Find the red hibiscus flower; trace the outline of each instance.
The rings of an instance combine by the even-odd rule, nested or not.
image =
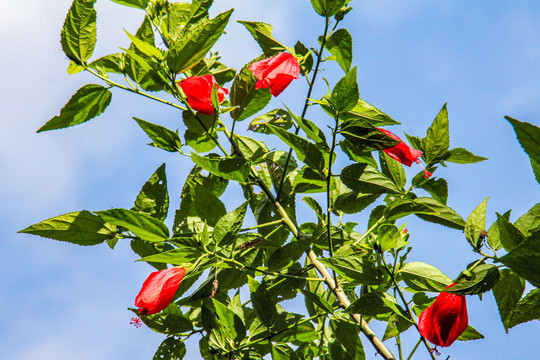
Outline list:
[[[383,150],[387,155],[401,163],[405,165],[410,167],[413,162],[421,164],[419,157],[422,156],[422,151],[417,150],[410,147],[401,140],[398,136],[387,130],[380,128],[376,128],[382,132],[386,135],[396,140],[400,141],[396,146]],[[424,169],[425,178],[428,178],[433,174]]]
[[[166,308],[171,302],[179,286],[185,275],[186,269],[179,267],[175,267],[154,272],[151,273],[144,283],[140,291],[135,300],[135,306],[137,306],[141,315],[149,315],[157,313]],[[131,323],[137,327],[141,326],[140,317],[131,319]]]
[[[464,295],[458,295],[444,292],[440,292],[435,301],[432,305],[422,312],[419,318],[419,333],[429,341],[437,346],[446,347],[451,345],[465,330],[468,326],[468,317],[466,305],[466,299]],[[456,285],[454,283],[446,288]]]
[[[217,85],[218,99],[220,103],[224,101],[224,96],[228,94],[228,90],[219,86],[216,81],[213,75],[208,74],[203,76],[193,76],[177,83],[178,86],[182,89],[186,96],[189,105],[196,111],[206,114],[214,114],[215,111],[213,107],[211,99],[212,89],[215,83]]]
[[[300,67],[296,58],[289,53],[283,52],[273,57],[252,63],[249,68],[258,80],[255,85],[255,89],[270,88],[270,92],[273,96],[277,96],[291,83],[293,79],[299,79]]]

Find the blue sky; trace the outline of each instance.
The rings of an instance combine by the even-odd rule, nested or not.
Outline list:
[[[129,325],[130,312],[125,309],[133,304],[134,298],[151,268],[135,260],[126,242],[112,251],[105,245],[83,248],[15,232],[31,224],[69,211],[130,207],[141,186],[160,164],[166,161],[172,210],[179,205],[179,191],[189,163],[179,157],[144,145],[149,141],[130,117],[134,116],[173,128],[184,129],[178,114],[166,107],[116,90],[105,114],[79,127],[36,135],[35,130],[56,114],[80,86],[98,81],[86,74],[66,75],[67,61],[58,43],[60,30],[71,0],[0,2],[0,68],[1,76],[0,159],[0,225],[2,229],[0,260],[0,308],[4,309],[0,329],[0,346],[5,357],[13,360],[42,359],[150,359],[163,337],[145,328],[137,329]],[[343,23],[354,36],[354,65],[358,66],[360,96],[403,123],[391,130],[402,137],[404,131],[421,137],[443,104],[447,101],[450,119],[451,147],[464,147],[491,160],[479,164],[451,165],[436,172],[450,183],[449,205],[464,217],[489,195],[488,224],[493,223],[495,213],[513,209],[513,221],[540,200],[540,189],[504,115],[540,125],[540,23],[537,19],[540,9],[538,1],[428,1],[352,0],[353,10]],[[238,20],[264,21],[273,24],[275,37],[291,47],[298,39],[311,47],[323,29],[323,20],[312,11],[308,0],[274,0],[270,3],[260,0],[215,0],[212,15],[233,7],[237,9],[218,46],[225,63],[238,69],[261,52]],[[442,354],[453,359],[494,358],[529,358],[531,346],[537,343],[540,326],[537,321],[518,326],[505,335],[491,293],[481,303],[477,297],[468,297],[470,323],[487,336],[483,341],[456,343]],[[429,262],[453,278],[475,257],[460,232],[408,217],[408,227],[414,247],[409,259]],[[93,57],[109,54],[130,43],[122,29],[135,33],[144,13],[104,0],[98,1],[98,43]],[[306,87],[301,79],[290,86],[280,98],[299,113]],[[328,64],[322,75],[334,83],[342,74],[336,64]],[[224,199],[230,211],[241,201],[228,191]],[[308,119],[325,124],[330,120],[311,110]],[[368,215],[363,213],[353,220],[364,225]],[[367,358],[376,358],[366,341]],[[382,335],[384,327],[373,326]],[[412,177],[418,168],[406,172]]]

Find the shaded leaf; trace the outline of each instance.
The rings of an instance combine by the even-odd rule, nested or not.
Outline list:
[[[273,29],[271,25],[261,22],[241,21],[237,21],[241,24],[244,25],[251,34],[255,40],[259,45],[263,51],[265,56],[269,57],[273,56],[287,49],[273,37],[272,34]]]
[[[246,183],[251,171],[249,162],[245,159],[241,157],[227,158],[216,158],[204,157],[192,152],[191,157],[192,161],[202,168],[217,176],[227,179],[237,181],[242,184]]]
[[[518,275],[513,272],[509,269],[504,269],[500,271],[500,279],[493,289],[493,294],[495,298],[501,319],[506,331],[508,331],[514,309],[523,295],[525,288],[525,281]]]
[[[353,55],[352,50],[353,40],[351,34],[345,29],[339,29],[334,32],[331,35],[326,41],[325,48],[333,55],[340,66],[346,73],[350,70],[352,62]]]
[[[540,242],[538,238],[532,237],[522,242],[514,248],[507,254],[498,260],[522,277],[535,286],[540,288]]]
[[[135,201],[133,210],[149,215],[163,221],[167,216],[169,203],[169,199],[167,187],[167,180],[165,170],[165,162],[155,171],[148,181],[144,184]]]
[[[148,145],[156,147],[171,152],[175,152],[179,151],[182,145],[177,131],[173,131],[166,128],[160,125],[154,124],[135,117],[133,118],[143,130],[150,138],[153,142]]]
[[[439,292],[443,290],[452,283],[452,280],[438,269],[431,265],[421,262],[409,262],[399,272],[408,286],[417,291],[424,291]]]
[[[347,73],[344,77],[340,79],[334,87],[331,94],[330,101],[333,107],[334,111],[339,113],[346,112],[354,108],[357,103],[359,99],[359,91],[357,81],[357,73],[356,66],[349,71]]]
[[[132,232],[138,237],[144,240],[154,242],[160,242],[168,240],[169,236],[169,232],[167,227],[163,222],[148,215],[130,210],[118,208],[96,212],[104,221],[127,229]]]

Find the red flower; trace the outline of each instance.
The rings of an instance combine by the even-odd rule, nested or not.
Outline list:
[[[228,94],[228,90],[219,86],[216,81],[213,75],[208,74],[203,76],[193,76],[177,83],[177,84],[184,92],[187,98],[188,104],[196,111],[206,114],[214,114],[215,111],[213,107],[211,99],[212,89],[215,83],[217,85],[218,99],[220,103],[224,101],[224,96]]]
[[[269,87],[272,95],[277,96],[290,84],[293,79],[299,79],[300,67],[296,58],[289,53],[283,52],[273,57],[252,63],[249,68],[258,80],[255,85],[255,89],[267,88]]]
[[[432,343],[438,346],[445,347],[450,346],[465,330],[468,326],[468,317],[466,305],[466,299],[464,295],[458,295],[444,292],[440,292],[435,301],[432,305],[422,312],[419,318],[419,330],[420,334]],[[446,288],[456,285],[454,283]]]
[[[422,151],[417,150],[410,147],[401,140],[398,136],[387,130],[380,128],[376,128],[382,132],[386,135],[396,140],[400,141],[396,146],[383,150],[387,155],[401,163],[405,165],[410,167],[413,162],[421,164],[419,157],[422,156]],[[428,178],[433,174],[424,169],[425,178]]]
[[[154,272],[151,273],[144,283],[140,291],[135,300],[135,306],[137,306],[141,315],[148,315],[157,313],[166,308],[171,302],[179,286],[185,275],[186,269],[179,267],[175,267]],[[140,318],[133,318],[131,322],[137,327],[141,326]]]

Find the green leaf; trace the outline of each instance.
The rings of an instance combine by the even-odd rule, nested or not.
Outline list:
[[[218,317],[219,323],[224,330],[228,338],[236,341],[240,341],[245,338],[246,332],[245,326],[239,316],[225,305],[214,298],[212,300]]]
[[[500,277],[498,267],[491,264],[480,264],[473,269],[468,277],[460,277],[458,283],[445,291],[462,295],[472,295],[481,294],[492,289],[498,281]]]
[[[241,24],[244,25],[251,34],[255,40],[259,45],[263,51],[265,56],[268,57],[274,56],[278,53],[286,50],[286,47],[273,38],[272,33],[273,29],[271,25],[261,22],[241,21],[237,21]]]
[[[345,311],[346,313],[353,314],[360,314],[365,316],[374,317],[381,315],[388,315],[394,311],[389,308],[380,293],[371,292],[363,295],[358,299],[353,302]]]
[[[314,304],[316,305],[322,310],[327,313],[329,313],[333,314],[334,310],[331,304],[322,296],[320,296],[308,290],[304,289],[299,289],[300,292],[308,299]]]
[[[522,234],[526,237],[530,236],[533,233],[540,230],[540,203],[535,204],[529,211],[518,219],[514,224],[516,228],[520,230]]]
[[[447,108],[445,104],[436,117],[427,132],[426,138],[422,139],[423,143],[424,159],[428,166],[445,159],[445,156],[449,148],[449,125]]]
[[[347,112],[355,107],[359,99],[359,91],[357,81],[357,70],[355,65],[342,79],[340,79],[334,87],[331,94],[330,101],[335,111],[339,113]]]
[[[185,343],[181,339],[177,338],[171,336],[166,338],[159,346],[152,360],[182,360],[187,352]]]
[[[465,225],[464,232],[468,242],[475,249],[479,249],[482,245],[485,236],[482,236],[482,232],[485,232],[486,223],[485,225],[486,212],[488,197],[472,212],[467,221]]]
[[[311,3],[315,11],[320,15],[326,17],[330,17],[336,15],[341,9],[349,0],[311,0]]]
[[[342,114],[340,118],[344,121],[356,120],[360,120],[365,122],[370,125],[375,126],[396,125],[401,123],[395,120],[385,113],[380,110],[376,107],[361,99],[359,99],[358,102],[349,112]]]
[[[277,249],[270,257],[267,265],[270,270],[280,270],[287,267],[291,266],[298,261],[305,251],[307,251],[312,242],[303,240],[301,241],[294,241],[287,244]]]
[[[398,243],[401,239],[401,233],[395,225],[391,224],[382,224],[378,229],[378,234],[377,239],[382,251],[387,251],[396,247]]]
[[[213,20],[202,20],[174,43],[167,54],[167,63],[172,73],[182,73],[190,69],[202,60],[208,52],[221,36],[228,22],[233,10],[218,14]]]
[[[352,62],[353,55],[352,50],[353,40],[351,34],[345,29],[339,29],[333,33],[326,41],[325,48],[335,57],[337,62],[346,73],[350,70]]]
[[[282,128],[270,124],[266,124],[268,128],[283,141],[294,150],[299,160],[305,163],[314,170],[322,171],[325,163],[323,155],[317,146],[299,136],[282,129]]]
[[[381,169],[384,175],[385,175],[390,179],[402,190],[406,184],[406,177],[405,172],[402,165],[396,160],[392,158],[382,151],[379,151],[379,160],[381,165]]]
[[[132,210],[147,214],[162,221],[167,217],[169,203],[169,199],[167,187],[167,180],[165,170],[165,162],[156,170],[140,191],[136,199]]]
[[[104,76],[108,73],[115,73],[122,74],[124,71],[125,61],[124,57],[124,53],[114,53],[116,54],[111,54],[101,57],[87,65],[88,67],[96,70]]]
[[[257,80],[249,68],[250,64],[259,59],[259,57],[243,67],[239,73],[235,77],[230,92],[229,98],[231,106],[237,107],[229,113],[234,120],[239,121],[246,119],[263,109],[270,101],[272,96],[268,89],[255,89],[255,84]]]
[[[508,331],[514,309],[523,295],[525,288],[525,281],[518,275],[513,272],[509,269],[504,269],[500,271],[500,279],[493,289],[493,294],[495,298],[501,319],[506,331]]]
[[[468,326],[465,330],[457,339],[459,341],[463,341],[476,340],[485,338],[480,332],[470,325],[468,325]]]
[[[168,307],[159,313],[150,315],[143,316],[141,319],[150,329],[159,333],[166,334],[177,334],[192,331],[193,327],[192,323],[186,315],[184,315],[177,304],[171,303]],[[138,311],[131,309],[133,311],[138,315]]]
[[[268,328],[274,325],[276,321],[278,315],[276,306],[272,300],[268,292],[266,284],[263,282],[261,285],[260,283],[248,275],[248,282],[251,294],[251,301],[254,309],[259,319],[261,320],[262,324]]]
[[[65,128],[77,125],[85,122],[103,113],[111,101],[112,94],[109,89],[96,84],[87,84],[81,88],[73,95],[65,106],[61,110],[59,115],[54,117],[50,120],[37,131],[38,133],[44,131]]]
[[[359,256],[354,256],[335,256],[331,258],[321,258],[320,261],[334,270],[341,276],[355,284],[372,285],[379,285],[383,280],[383,272],[375,266],[374,262],[366,258]]]
[[[191,154],[191,158],[193,162],[202,168],[217,176],[227,179],[236,181],[242,184],[245,184],[250,174],[251,169],[248,161],[242,157],[226,158],[214,158],[204,157],[192,152]]]
[[[96,12],[94,8],[94,4],[96,0],[74,0],[70,8],[61,31],[61,43],[64,53],[74,62],[79,65],[85,64],[92,54],[96,43]]]
[[[173,131],[166,128],[160,125],[154,124],[135,117],[133,118],[147,135],[148,135],[153,142],[148,145],[156,147],[171,152],[175,152],[180,151],[182,145],[181,141],[179,137],[178,131]]]
[[[131,35],[128,31],[124,30],[127,35],[132,42],[133,45],[143,54],[149,57],[154,58],[158,60],[163,60],[163,55],[162,51],[157,48],[151,43],[147,41],[139,39],[138,37]],[[154,40],[152,36],[152,40]]]
[[[182,115],[184,123],[187,127],[184,136],[187,145],[191,147],[196,151],[200,153],[209,151],[215,148],[217,145],[215,140],[217,136],[214,126],[216,119],[214,115],[206,115],[198,113],[196,118],[190,111],[183,111]]]
[[[433,177],[423,182],[418,185],[417,186],[425,190],[436,200],[442,204],[446,205],[448,197],[448,184],[446,180],[442,178],[435,179]]]
[[[336,341],[330,342],[329,348],[331,359],[350,360],[365,360],[365,354],[359,334],[359,328],[357,324],[337,318],[336,319],[332,318],[330,321],[330,327],[335,337]]]
[[[292,348],[288,345],[284,343],[279,343],[277,344],[273,344],[271,348],[272,360],[298,360],[298,357]]]
[[[97,245],[116,236],[116,227],[103,221],[99,216],[95,215],[88,211],[87,210],[69,213],[48,219],[19,231],[19,233],[26,233],[57,240],[84,246]]]
[[[365,194],[353,191],[351,192],[339,195],[333,204],[333,210],[339,211],[343,212],[347,214],[354,214],[360,212],[377,200],[381,194]]]
[[[339,132],[349,141],[360,149],[364,151],[379,150],[383,150],[397,145],[400,142],[388,136],[370,124],[366,124],[363,120],[348,120],[341,124]]]
[[[399,272],[408,286],[417,291],[421,291],[440,292],[453,282],[451,279],[434,266],[421,262],[409,262]]]
[[[497,227],[500,244],[508,251],[511,251],[524,241],[524,237],[522,233],[512,224],[504,217],[498,214],[497,215]]]
[[[526,122],[522,122],[507,116],[504,117],[510,122],[513,127],[516,134],[519,142],[522,147],[531,159],[537,163],[540,163],[540,127],[531,124]]]
[[[379,193],[383,192],[396,193],[400,193],[401,190],[388,178],[371,165],[359,163],[347,166],[343,169],[340,175],[340,178],[346,186],[355,191],[366,193]]]
[[[234,139],[239,148],[244,156],[253,164],[257,164],[263,161],[266,154],[270,152],[266,145],[262,141],[258,141],[248,137],[234,134]]]
[[[319,127],[309,120],[293,114],[291,110],[286,106],[289,115],[298,125],[305,133],[307,137],[315,142],[316,144],[329,151],[330,150],[327,144],[326,137],[322,131]]]
[[[265,125],[269,123],[285,130],[289,129],[294,124],[290,116],[289,112],[282,109],[273,109],[267,113],[252,120],[248,129],[260,133],[268,134],[272,134],[271,130],[269,130]]]
[[[532,237],[522,242],[514,248],[507,254],[498,260],[522,277],[535,286],[540,288],[540,240],[537,235],[536,238]]]
[[[495,221],[491,226],[488,231],[487,242],[490,247],[495,250],[498,250],[503,247],[500,241],[500,237],[499,224],[502,224]],[[511,210],[509,210],[503,215],[502,216],[507,222],[510,217],[510,214]],[[498,217],[499,216],[501,215],[497,213]],[[501,225],[505,226],[505,223]]]
[[[435,212],[435,214],[415,214],[420,218],[427,221],[432,222],[446,226],[452,228],[459,230],[463,230],[465,223],[462,217],[458,214],[452,209],[436,200],[432,198],[424,198],[420,198],[414,199],[414,202],[427,206]]]
[[[462,164],[467,164],[480,162],[488,159],[488,158],[477,156],[467,150],[463,148],[455,148],[448,151],[446,155],[444,160],[450,162]]]
[[[132,232],[138,237],[144,240],[152,242],[158,242],[167,241],[169,238],[169,231],[167,227],[163,222],[148,215],[130,210],[118,208],[96,212],[104,221],[127,229]]]
[[[193,263],[203,255],[203,252],[197,248],[201,245],[194,241],[189,241],[193,244],[187,246],[188,241],[184,241],[181,248],[177,248],[152,255],[146,256],[136,261],[144,261],[149,263],[151,262],[168,264],[175,265],[184,265],[187,263]]]
[[[228,213],[218,220],[214,229],[213,235],[216,245],[226,246],[227,244],[231,243],[240,230],[241,229],[246,212],[248,203],[246,201],[232,212]]]
[[[141,9],[145,10],[148,4],[149,0],[111,0],[111,1],[124,5]]]
[[[533,289],[521,300],[513,310],[511,320],[509,321],[508,328],[511,328],[519,324],[530,321],[540,318],[540,289]]]
[[[392,201],[385,207],[384,212],[387,221],[394,221],[400,218],[413,214],[437,215],[438,213],[428,206],[405,198],[399,198]]]
[[[530,157],[531,166],[533,170],[533,172],[538,183],[540,183],[540,163],[531,158]]]

